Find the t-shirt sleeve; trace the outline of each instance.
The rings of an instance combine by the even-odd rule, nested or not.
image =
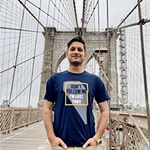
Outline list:
[[[46,92],[44,98],[45,99],[46,99],[51,102],[54,102],[55,100],[55,95],[54,84],[52,76],[47,82],[46,87]]]
[[[96,81],[96,90],[95,99],[97,102],[98,103],[102,102],[106,100],[109,100],[110,98],[110,97],[104,85],[104,84],[100,78],[98,77]]]

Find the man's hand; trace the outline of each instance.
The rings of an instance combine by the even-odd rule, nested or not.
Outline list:
[[[44,105],[44,123],[46,130],[48,139],[51,145],[52,146],[56,147],[56,146],[60,145],[64,148],[67,148],[66,144],[61,140],[63,139],[58,138],[57,136],[56,138],[53,128],[53,112],[52,114],[54,104],[53,103],[48,101],[49,100],[45,100]]]
[[[86,148],[88,145],[93,146],[97,146],[97,143],[95,139],[94,138],[90,138],[83,146],[83,148]]]
[[[60,145],[64,148],[65,148],[66,150],[67,146],[63,141],[63,140],[57,137],[54,138],[50,140],[49,139],[51,146],[55,147],[59,145]]]

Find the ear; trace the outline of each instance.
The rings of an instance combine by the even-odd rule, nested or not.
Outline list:
[[[65,54],[66,58],[68,55],[68,51],[66,51]]]
[[[87,58],[87,53],[86,51],[84,55],[85,59]]]

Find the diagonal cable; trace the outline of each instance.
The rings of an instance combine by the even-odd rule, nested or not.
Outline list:
[[[45,31],[45,27],[44,26],[33,14],[22,2],[21,0],[18,0],[23,7],[30,13],[33,17],[43,28]]]
[[[78,21],[77,16],[76,7],[75,0],[73,0],[74,10],[76,22],[77,29],[78,27]]]
[[[96,8],[99,3],[99,0],[97,0],[97,1],[94,7],[92,12],[87,21],[86,27],[87,26],[90,20],[93,15]]]

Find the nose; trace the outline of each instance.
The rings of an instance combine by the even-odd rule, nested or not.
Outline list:
[[[74,53],[78,53],[78,48],[75,48]]]

